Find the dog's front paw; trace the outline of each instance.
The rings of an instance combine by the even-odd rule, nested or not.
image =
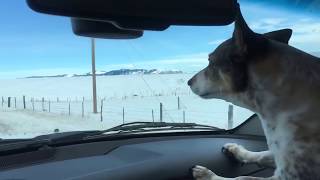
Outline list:
[[[197,165],[192,168],[192,173],[193,177],[197,180],[215,180],[215,178],[217,175],[215,174],[210,170],[205,167],[199,166]]]
[[[248,158],[246,158],[246,154],[247,150],[242,146],[235,143],[228,143],[223,146],[223,151],[226,155],[234,157],[236,159],[242,163],[248,163]]]

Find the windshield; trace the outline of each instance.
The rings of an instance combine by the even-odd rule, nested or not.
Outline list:
[[[227,26],[213,27],[197,27],[173,26],[163,32],[145,31],[143,37],[132,40],[118,40],[92,39],[73,35],[69,18],[45,15],[36,13],[29,9],[24,1],[6,0],[0,7],[1,24],[0,35],[1,42],[0,47],[0,94],[1,98],[0,113],[0,138],[6,139],[17,138],[31,138],[35,136],[59,132],[86,130],[102,130],[132,122],[182,122],[213,126],[223,129],[234,128],[255,113],[248,110],[219,99],[203,99],[193,93],[187,84],[188,80],[195,74],[208,65],[208,55],[222,42],[232,36],[233,24]],[[270,5],[244,1],[241,6],[244,15],[250,27],[257,32],[263,33],[283,28],[293,28],[293,34],[290,44],[298,48],[315,55],[319,55],[320,43],[320,23],[312,13],[301,13],[296,9],[280,9]],[[92,74],[92,45],[95,45],[96,87],[97,109],[95,113],[94,106]]]

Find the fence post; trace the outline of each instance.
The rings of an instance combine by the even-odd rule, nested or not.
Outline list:
[[[122,113],[123,125],[125,121],[124,118],[124,106],[122,110]]]
[[[163,120],[163,106],[161,102],[160,104],[160,122],[164,121]]]
[[[14,99],[15,109],[17,108],[16,100],[16,96]]]
[[[82,117],[84,117],[84,101],[82,101]]]
[[[49,103],[48,101],[49,104],[48,111],[50,114],[51,110],[51,101],[49,99]]]
[[[34,98],[31,99],[32,103],[32,107],[33,111],[35,111],[34,104]]]
[[[68,113],[70,117],[71,114],[71,104],[69,100],[69,109],[68,107],[69,112]]]
[[[101,100],[101,112],[100,110],[101,116],[101,123],[103,120],[103,100]]]
[[[232,129],[233,127],[233,105],[229,105],[228,110],[228,129]]]
[[[44,97],[42,97],[42,111],[45,111],[44,104]]]
[[[12,107],[11,106],[11,97],[8,97],[8,108]]]
[[[180,110],[180,97],[178,95],[178,110]]]
[[[154,110],[152,108],[152,120],[154,123]]]
[[[26,109],[26,103],[25,96],[23,96],[23,108]]]
[[[183,111],[183,123],[185,123],[185,111]]]

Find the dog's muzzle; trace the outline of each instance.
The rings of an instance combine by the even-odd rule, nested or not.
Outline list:
[[[190,79],[187,83],[189,86],[193,86],[192,85],[194,81],[194,77]]]

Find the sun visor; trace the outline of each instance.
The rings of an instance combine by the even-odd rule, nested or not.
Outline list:
[[[236,0],[26,0],[30,8],[37,12],[49,14],[85,19],[87,20],[112,22],[112,23],[120,28],[128,29],[147,30],[163,30],[167,28],[171,25],[204,26],[227,25],[233,22],[236,10]]]

